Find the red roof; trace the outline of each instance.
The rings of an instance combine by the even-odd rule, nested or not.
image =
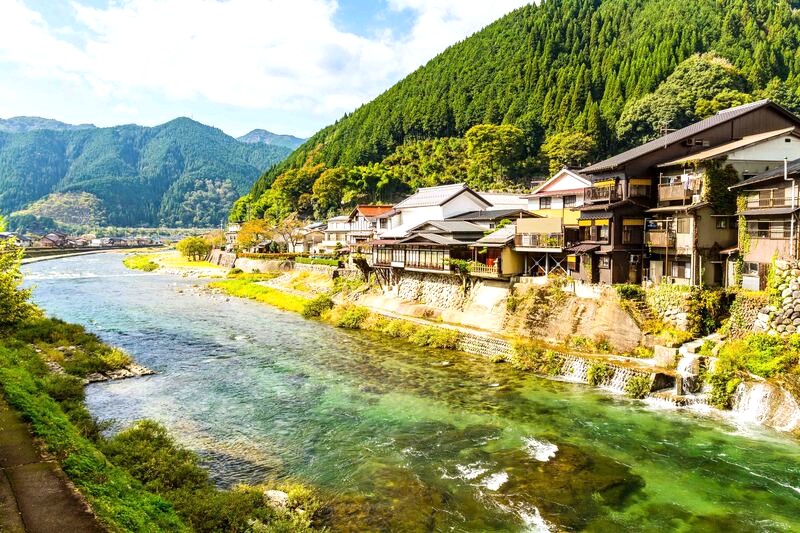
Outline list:
[[[394,206],[390,205],[359,205],[355,208],[362,216],[369,217],[373,217],[378,216],[392,210]]]

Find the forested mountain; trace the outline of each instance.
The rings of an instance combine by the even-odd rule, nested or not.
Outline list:
[[[129,125],[106,128],[67,130],[43,129],[18,133],[0,133],[0,212],[6,214],[34,205],[29,214],[40,214],[52,217],[54,213],[66,213],[70,205],[85,206],[90,197],[85,195],[65,195],[65,193],[87,193],[97,199],[89,201],[104,218],[101,223],[116,226],[163,225],[180,227],[217,225],[225,220],[232,203],[249,189],[262,172],[287,156],[291,150],[278,146],[242,143],[220,131],[184,117],[156,127]]]
[[[38,117],[19,116],[6,119],[0,119],[0,132],[5,132],[14,133],[39,130],[55,130],[57,131],[66,130],[90,129],[96,127],[91,124],[86,124],[74,125],[61,122],[56,120]]]
[[[336,200],[347,202],[371,197],[384,200],[411,186],[406,159],[414,165],[417,181],[436,183],[467,175],[475,186],[525,184],[533,174],[546,172],[549,164],[585,164],[657,135],[663,128],[679,128],[718,109],[758,97],[769,97],[798,111],[797,91],[800,86],[800,1],[791,0],[542,0],[539,4],[520,8],[444,52],[372,101],[318,132],[281,164],[267,171],[231,213],[234,218],[265,215],[280,216],[292,210],[318,217],[335,208]],[[504,153],[494,152],[500,138],[512,139],[513,149]],[[507,126],[505,130],[492,129],[470,130],[482,124]],[[341,199],[330,194],[338,188]]]
[[[261,143],[271,145],[282,146],[294,150],[305,142],[305,140],[291,135],[281,134],[276,134],[263,129],[256,129],[236,139],[241,142],[250,143]]]

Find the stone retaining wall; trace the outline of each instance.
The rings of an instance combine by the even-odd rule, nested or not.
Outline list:
[[[270,260],[243,258],[237,258],[234,264],[235,268],[239,268],[246,273],[258,272],[260,273],[285,271],[291,263],[284,260]]]
[[[334,277],[334,273],[337,269],[337,267],[328,265],[316,265],[303,263],[299,263],[295,262],[293,268],[295,271],[304,272],[310,272],[328,275],[329,277]]]
[[[503,339],[475,334],[460,332],[457,349],[464,352],[489,357],[501,357],[505,358],[510,357],[513,353],[513,347],[509,341]]]
[[[226,252],[222,250],[216,249],[211,251],[209,258],[209,262],[227,268],[233,268],[237,258],[236,253]]]
[[[689,324],[689,300],[691,297],[691,292],[688,287],[676,285],[663,284],[647,290],[646,297],[646,303],[664,322],[681,330],[687,331]]]
[[[763,331],[784,336],[800,332],[800,265],[796,262],[776,260],[774,267],[774,277],[776,285],[776,289],[780,294],[778,302],[765,307],[758,313],[754,327],[755,331]]]
[[[398,298],[403,301],[415,302],[442,309],[462,309],[465,302],[465,297],[460,279],[455,276],[409,272],[404,272],[398,285]]]

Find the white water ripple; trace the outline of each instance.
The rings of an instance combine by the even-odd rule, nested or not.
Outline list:
[[[527,452],[529,456],[540,462],[547,462],[556,455],[558,448],[556,445],[547,441],[535,439],[531,437],[523,439],[525,451]]]

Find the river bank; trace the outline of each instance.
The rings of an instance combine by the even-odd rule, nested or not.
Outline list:
[[[582,530],[717,531],[720,523],[736,531],[800,528],[800,495],[790,487],[800,487],[800,448],[796,442],[755,426],[639,402],[569,382],[548,380],[478,356],[416,345],[367,331],[346,330],[249,300],[202,293],[198,280],[125,270],[118,259],[95,256],[89,260],[42,263],[25,271],[36,287],[34,297],[48,312],[84,324],[112,344],[120,346],[158,374],[139,379],[93,384],[86,388],[86,402],[93,416],[112,423],[112,434],[139,418],[151,418],[165,425],[181,444],[199,453],[215,481],[221,488],[289,476],[335,497],[331,531],[451,529],[466,531]]]

